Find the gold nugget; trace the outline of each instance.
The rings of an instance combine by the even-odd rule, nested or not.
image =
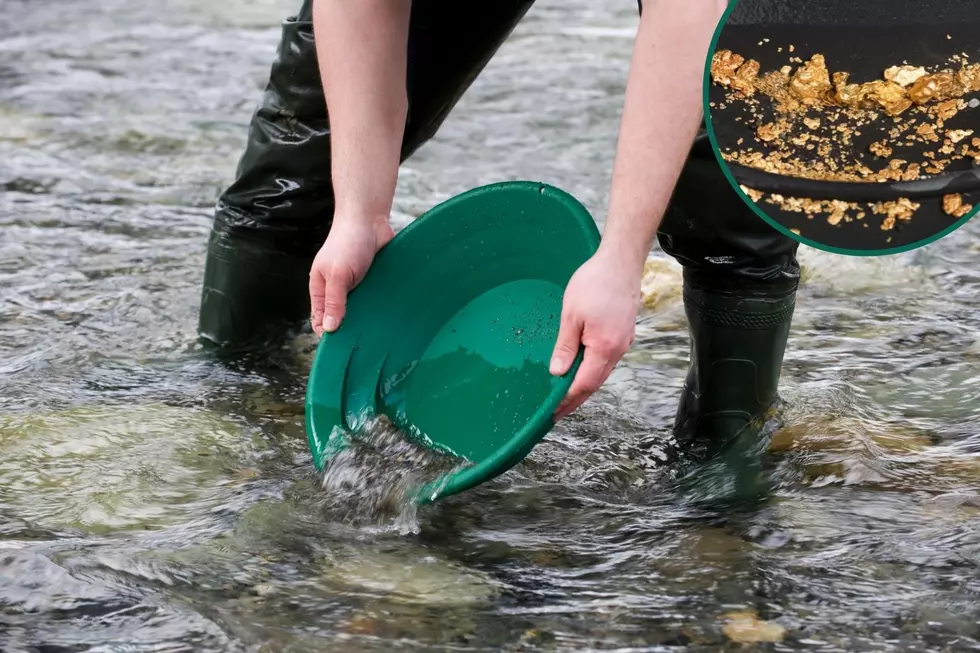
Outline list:
[[[906,94],[905,88],[894,82],[877,80],[862,86],[861,92],[864,108],[871,108],[866,105],[871,102],[879,105],[889,116],[898,116],[912,106],[913,102]]]
[[[737,73],[738,69],[745,61],[743,57],[728,50],[718,50],[713,56],[710,71],[712,77],[714,81],[724,86],[730,86]]]
[[[967,129],[968,130],[950,130],[946,135],[949,140],[953,143],[958,143],[967,137],[972,135],[975,131]]]
[[[743,93],[747,96],[752,96],[755,92],[755,84],[760,68],[760,62],[750,59],[740,66],[732,78],[730,83],[732,88]]]
[[[831,101],[840,106],[856,108],[860,107],[864,102],[864,98],[865,94],[861,85],[848,83],[850,74],[846,72],[835,72],[832,77],[834,90],[830,96]]]
[[[907,65],[901,66],[893,66],[885,70],[884,75],[885,80],[892,81],[904,87],[908,86],[927,74],[927,72],[924,67],[915,67]]]
[[[966,216],[973,210],[973,206],[963,202],[963,197],[959,194],[948,194],[943,197],[943,211],[947,214],[954,217],[959,218]]]
[[[930,102],[935,102],[947,100],[964,95],[965,89],[958,75],[951,73],[937,73],[919,78],[908,91],[909,98],[915,103],[920,105]]]
[[[798,69],[791,79],[790,86],[793,94],[805,104],[810,105],[821,104],[832,89],[830,75],[826,65],[824,56],[816,53],[811,59]]]

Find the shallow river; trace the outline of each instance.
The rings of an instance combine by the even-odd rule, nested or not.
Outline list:
[[[419,511],[376,516],[323,489],[313,474],[303,435],[302,400],[313,339],[299,339],[262,365],[216,363],[194,343],[200,280],[213,199],[231,176],[278,39],[278,22],[297,8],[291,0],[126,2],[122,0],[0,1],[0,650],[13,652],[572,651],[739,650],[746,639],[757,650],[895,651],[980,649],[980,435],[980,284],[976,222],[925,250],[883,260],[844,259],[805,249],[806,274],[785,366],[786,427],[777,433],[770,462],[771,496],[761,504],[729,510],[698,502],[673,484],[656,456],[675,407],[688,353],[676,264],[654,251],[645,284],[647,300],[635,347],[599,396],[538,447],[524,465],[492,484]],[[395,219],[399,225],[455,192],[504,178],[537,178],[567,189],[602,216],[634,19],[634,3],[541,0],[472,89],[436,139],[402,169]]]

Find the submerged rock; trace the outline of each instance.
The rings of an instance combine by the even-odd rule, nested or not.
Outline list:
[[[395,602],[447,606],[458,606],[488,601],[500,592],[500,584],[489,576],[427,551],[409,550],[389,550],[362,543],[331,552],[323,566],[323,582],[343,585],[358,593],[365,593]]]
[[[723,615],[725,623],[721,628],[726,637],[735,642],[745,644],[772,642],[781,642],[785,634],[785,628],[775,623],[761,620],[754,612],[747,611],[745,612],[734,612]]]
[[[37,526],[55,529],[73,527],[89,532],[103,532],[112,530],[156,528],[176,523],[206,506],[221,506],[233,495],[235,486],[248,482],[238,475],[256,444],[237,422],[208,411],[157,404],[123,406],[86,406],[59,412],[10,414],[0,417],[0,467],[5,483],[5,502],[11,514]]]

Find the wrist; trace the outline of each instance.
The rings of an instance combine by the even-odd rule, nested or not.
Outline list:
[[[385,225],[389,224],[390,209],[387,211],[360,206],[352,206],[342,207],[338,206],[335,210],[332,219],[334,224],[344,225],[355,224],[362,225],[366,224],[371,225]]]
[[[597,254],[601,257],[616,262],[617,266],[636,275],[641,275],[644,266],[649,255],[652,243],[643,238],[639,238],[628,234],[620,234],[613,230],[608,230],[603,236]]]

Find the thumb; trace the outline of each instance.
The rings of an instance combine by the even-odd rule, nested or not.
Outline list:
[[[333,332],[339,327],[344,317],[346,309],[347,297],[351,284],[347,282],[346,276],[332,268],[326,275],[323,290],[323,315],[322,328],[327,332]]]
[[[550,373],[558,377],[568,372],[579,350],[583,326],[581,320],[570,314],[563,314],[557,338],[550,365]]]
[[[309,290],[311,315],[310,319],[312,328],[318,336],[323,335],[321,331],[324,311],[323,307],[324,303],[324,290],[325,282],[323,274],[314,266],[309,277]]]

